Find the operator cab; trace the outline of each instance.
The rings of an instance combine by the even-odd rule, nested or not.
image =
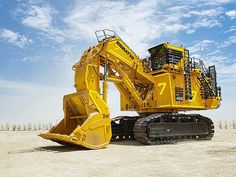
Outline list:
[[[183,58],[183,54],[182,51],[175,50],[171,48],[170,49],[170,44],[166,43],[165,43],[158,45],[149,49],[148,50],[150,54],[149,61],[150,59],[151,65],[151,70],[153,71],[161,69],[164,64],[171,64],[175,65]]]

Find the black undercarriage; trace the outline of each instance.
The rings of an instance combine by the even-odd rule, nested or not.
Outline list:
[[[112,141],[122,140],[133,139],[139,140],[138,141],[143,144],[162,144],[175,143],[180,141],[199,140],[209,140],[213,137],[214,133],[214,125],[212,121],[208,118],[198,114],[190,114],[168,113],[159,113],[155,114],[152,114],[148,116],[144,117],[136,116],[132,117],[126,116],[122,116],[114,118],[111,122],[112,128]]]

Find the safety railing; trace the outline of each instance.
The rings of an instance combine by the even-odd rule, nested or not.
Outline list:
[[[132,53],[136,56],[138,56],[127,44],[123,41],[121,37],[117,35],[114,31],[108,29],[105,29],[101,30],[95,31],[95,34],[98,42],[101,42],[109,38],[114,38],[116,37],[120,39]]]
[[[201,69],[203,75],[206,76],[208,74],[208,70],[205,66],[202,60],[197,58],[192,57],[191,59],[190,57],[191,67],[191,68],[196,69],[197,68]]]
[[[107,29],[103,29],[105,30],[101,30],[95,31],[95,34],[98,42],[101,42],[108,38],[113,38],[117,36],[117,35],[114,31]]]

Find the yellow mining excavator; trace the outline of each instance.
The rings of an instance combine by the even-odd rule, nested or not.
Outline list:
[[[175,46],[168,43],[164,43],[156,46],[149,49],[150,56],[142,59],[114,32],[109,30],[100,30],[95,33],[99,42],[82,53],[81,59],[72,67],[75,72],[75,84],[76,92],[71,94],[65,95],[63,101],[64,117],[59,124],[54,127],[47,133],[39,135],[42,137],[63,144],[72,144],[91,149],[99,149],[108,145],[111,140],[135,139],[144,144],[154,144],[171,143],[186,140],[207,140],[211,139],[214,133],[214,126],[212,120],[199,114],[184,114],[183,111],[215,109],[219,107],[221,99],[221,89],[217,86],[215,66],[204,67],[202,60],[190,57],[187,49],[181,46]],[[121,116],[110,120],[110,112],[107,103],[108,82],[113,82],[120,93],[120,102],[121,111],[136,111],[139,116]]]

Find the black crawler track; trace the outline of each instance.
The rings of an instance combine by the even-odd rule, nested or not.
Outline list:
[[[127,117],[129,116],[122,117],[118,117],[112,120],[112,134],[113,132],[112,140],[119,140],[132,139],[134,138],[143,144],[166,144],[175,143],[180,141],[201,140],[209,140],[213,137],[214,133],[214,127],[213,122],[209,118],[202,116],[198,114],[178,114],[163,113],[159,114],[153,114],[149,116],[140,118],[141,117]]]
[[[112,130],[112,139],[113,141],[118,140],[134,139],[133,129],[135,122],[141,117],[137,116],[130,117],[128,116],[118,116],[120,117],[113,118],[111,122]]]

